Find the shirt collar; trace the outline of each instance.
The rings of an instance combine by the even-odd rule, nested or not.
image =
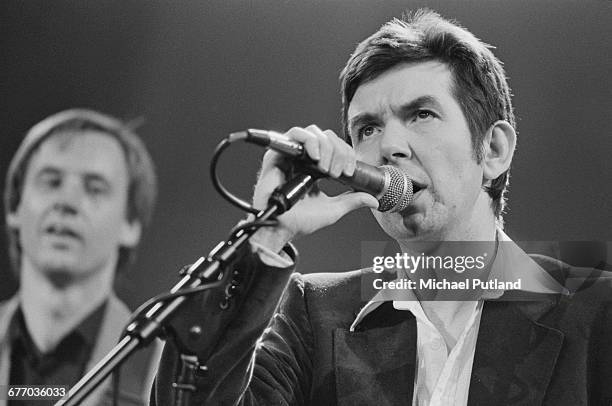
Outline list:
[[[545,294],[568,294],[567,290],[562,286],[506,235],[499,227],[496,231],[497,245],[496,254],[492,264],[489,279],[495,278],[502,281],[514,281],[521,277],[521,291]],[[353,332],[363,319],[383,303],[392,300],[380,290],[358,313],[349,330]],[[506,291],[498,290],[488,289],[483,292],[482,300],[492,300],[500,298]],[[402,291],[403,302],[418,300],[411,290]],[[404,310],[405,305],[393,306]]]
[[[100,305],[78,325],[61,340],[60,343],[68,336],[75,335],[82,339],[88,348],[92,348],[95,344],[108,301],[105,301]],[[16,310],[9,324],[9,337],[11,344],[20,339],[28,349],[34,353],[42,356],[35,345],[26,326],[25,319],[20,305]]]

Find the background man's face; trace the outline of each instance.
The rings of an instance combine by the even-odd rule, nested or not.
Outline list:
[[[53,135],[42,143],[30,158],[20,203],[15,213],[9,214],[8,223],[18,229],[22,253],[22,268],[26,263],[43,272],[62,273],[72,277],[85,276],[109,265],[114,268],[118,255],[118,248],[122,245],[130,246],[138,243],[139,229],[137,224],[130,224],[126,219],[128,175],[124,154],[118,141],[106,134],[93,131],[78,134],[69,132]]]
[[[483,199],[481,188],[483,172],[475,160],[468,125],[459,105],[451,92],[452,74],[445,64],[435,61],[401,65],[360,86],[357,90],[349,106],[348,113],[349,132],[359,159],[375,165],[391,164],[405,170],[422,188],[415,196],[414,204],[402,212],[390,214],[374,211],[375,217],[386,233],[398,240],[413,239],[440,240],[465,238],[465,226],[471,219],[484,214],[475,210],[476,199]]]

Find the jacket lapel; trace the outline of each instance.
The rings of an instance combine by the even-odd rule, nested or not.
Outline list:
[[[118,401],[119,405],[140,405],[147,404],[152,384],[161,353],[162,346],[160,340],[155,340],[146,348],[142,348],[132,354],[120,367]],[[105,317],[100,329],[100,333],[87,368],[89,372],[118,342],[119,336],[130,316],[130,310],[113,293],[108,300]],[[81,406],[91,406],[112,405],[113,387],[112,375],[106,379],[82,402]]]
[[[363,328],[353,332],[343,329],[335,329],[334,334],[334,358],[338,406],[369,404],[375,399],[377,405],[387,405],[412,404],[416,351],[416,322],[413,316],[408,312],[401,312],[403,320],[395,324],[374,328]],[[400,312],[392,309],[389,311]]]
[[[482,314],[471,379],[468,403],[469,406],[492,405],[541,405],[562,345],[564,337],[560,331],[540,323],[538,319],[550,310],[555,304],[553,300],[543,300],[534,302],[486,301]]]
[[[162,346],[157,341],[150,345],[148,349],[137,351],[122,368],[120,390],[120,404],[132,404],[136,405],[145,403],[152,383],[155,369],[151,368],[151,364],[158,361]],[[105,313],[96,342],[86,369],[88,371],[114,347],[117,342],[118,337],[129,317],[130,313],[128,309],[113,293],[109,298],[106,306]],[[18,306],[18,299],[15,295],[11,300],[4,303],[0,306],[0,385],[8,385],[10,364],[10,346],[6,336],[9,323]],[[97,406],[111,404],[111,379],[107,378],[102,384],[83,400],[82,406]],[[6,400],[0,399],[0,406],[6,406]],[[144,371],[151,371],[148,375]]]
[[[106,306],[105,313],[99,332],[99,336],[94,347],[89,361],[85,371],[91,370],[117,343],[122,330],[129,317],[129,310],[119,300],[113,293],[109,298]],[[82,401],[82,406],[98,406],[104,404],[110,403],[112,392],[112,379],[110,377],[106,379]],[[121,378],[124,378],[122,373]]]
[[[11,356],[10,342],[7,337],[10,322],[19,304],[18,297],[14,296],[9,300],[3,303],[0,307],[0,385],[8,385],[9,381],[10,360]],[[0,406],[5,406],[8,402],[4,399],[0,399]]]

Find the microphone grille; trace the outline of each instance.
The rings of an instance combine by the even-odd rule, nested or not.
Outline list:
[[[395,212],[401,211],[408,207],[413,202],[413,185],[411,180],[406,174],[396,167],[389,165],[385,165],[381,167],[385,173],[385,190],[379,201],[379,211],[384,212],[388,211]]]

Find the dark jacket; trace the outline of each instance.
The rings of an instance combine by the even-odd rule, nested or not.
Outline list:
[[[220,291],[208,295],[190,304],[181,317],[185,324],[196,323],[206,326],[207,337],[191,343],[208,370],[196,378],[197,390],[190,403],[196,405],[312,405],[411,405],[413,393],[416,351],[416,320],[410,312],[394,309],[390,302],[379,307],[361,321],[353,333],[348,329],[365,302],[361,298],[361,271],[330,274],[290,275],[291,269],[272,268],[261,263],[256,255],[250,254],[236,268],[251,270],[240,288],[242,292],[231,298],[231,308],[221,311],[219,305],[225,295]],[[486,301],[483,308],[469,391],[468,405],[534,405],[567,406],[612,404],[612,324],[610,279],[596,275],[580,275],[582,290],[568,294],[541,294],[529,301],[503,300]],[[170,386],[175,377],[178,363],[176,346],[166,344],[151,402],[160,406],[173,405],[173,391]],[[537,256],[536,261],[560,282],[576,280],[572,270],[557,261]],[[290,277],[289,283],[279,308],[275,311],[277,300]]]
[[[122,366],[120,375],[119,396],[119,406],[137,406],[147,404],[150,389],[160,355],[161,347],[158,342],[154,342],[151,346],[138,352]],[[130,310],[113,294],[109,297],[100,327],[99,334],[86,367],[87,372],[94,367],[115,345],[130,316]],[[14,296],[13,298],[0,304],[0,385],[8,385],[11,354],[10,342],[7,338],[9,323],[18,306],[18,297]],[[112,390],[111,379],[108,378],[82,402],[82,406],[112,405]],[[6,405],[6,399],[0,399],[0,406]]]

